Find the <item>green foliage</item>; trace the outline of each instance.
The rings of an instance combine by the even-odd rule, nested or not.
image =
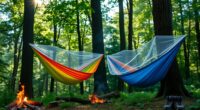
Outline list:
[[[52,93],[50,93],[41,97],[34,98],[33,100],[40,101],[38,102],[43,102],[44,105],[46,105],[50,102],[55,101],[56,95]]]
[[[197,99],[199,100],[195,100],[197,101],[193,104],[187,107],[188,110],[199,110],[200,108],[200,99]]]
[[[61,109],[65,109],[70,107],[74,107],[79,105],[81,104],[69,102],[64,102],[66,103],[62,103],[59,105]]]
[[[50,102],[55,101],[56,97],[77,97],[83,99],[88,99],[88,95],[90,94],[86,94],[82,95],[78,93],[74,92],[71,92],[69,93],[66,92],[58,95],[55,93],[49,93],[42,96],[39,96],[33,99],[34,100],[41,102],[43,102],[44,105],[46,105]],[[68,104],[70,103],[67,103],[62,106],[66,106],[64,105],[68,106],[67,105]]]
[[[14,101],[14,100],[16,96],[16,94],[6,89],[2,89],[4,90],[0,91],[1,92],[0,96],[0,100],[1,104],[0,102],[0,107],[4,107],[13,101]]]
[[[130,106],[136,106],[140,108],[143,108],[145,103],[149,103],[151,100],[152,102],[152,100],[155,95],[154,93],[148,92],[134,92],[129,94],[125,93],[121,93],[121,95],[119,99],[117,101],[116,99],[115,105],[120,107],[121,106],[127,106],[125,105]]]
[[[190,90],[191,94],[192,92],[193,97],[198,98],[200,98],[200,90],[199,86],[191,84],[192,85],[186,85],[187,90]]]

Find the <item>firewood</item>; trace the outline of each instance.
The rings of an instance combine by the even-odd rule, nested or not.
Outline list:
[[[28,107],[26,108],[30,108],[32,110],[39,110],[41,109],[37,106],[32,105],[26,102],[24,102],[22,103]]]
[[[112,91],[112,92],[98,96],[97,94],[98,99],[99,98],[106,99],[115,98],[119,98],[120,97],[120,93],[117,91]]]
[[[31,105],[38,106],[42,106],[43,104],[43,103],[35,101],[29,100],[26,102]]]
[[[16,101],[13,101],[13,102],[6,106],[4,107],[9,110],[15,107],[16,105],[17,107],[17,105]]]
[[[82,104],[90,104],[90,101],[89,100],[79,99],[81,98],[69,97],[58,97],[56,98],[57,102],[59,100],[64,100],[66,102],[76,102]]]
[[[17,110],[17,106],[15,106],[9,109],[6,110]]]

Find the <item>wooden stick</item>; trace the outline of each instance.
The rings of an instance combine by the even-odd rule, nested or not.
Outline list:
[[[57,102],[59,100],[64,100],[66,102],[75,102],[83,104],[90,104],[90,101],[89,100],[79,99],[81,98],[69,97],[58,97],[56,98]]]
[[[104,99],[107,98],[109,99],[110,98],[119,98],[120,97],[120,93],[117,91],[112,91],[112,92],[99,96],[96,97]]]
[[[7,109],[11,109],[16,106],[17,106],[17,105],[16,101],[13,101],[13,102],[6,106],[4,107]]]
[[[27,103],[33,105],[38,106],[42,106],[43,104],[43,103],[35,101],[29,100],[27,100]]]
[[[37,106],[32,105],[26,102],[23,102],[24,106],[25,105],[32,110],[39,110],[41,109]]]

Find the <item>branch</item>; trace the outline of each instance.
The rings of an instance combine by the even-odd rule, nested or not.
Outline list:
[[[64,100],[66,102],[75,102],[83,104],[88,104],[92,103],[88,100],[86,100],[74,97],[58,97],[56,98],[57,102],[59,100]]]
[[[84,12],[88,18],[91,28],[92,26],[92,20],[91,16],[88,11],[84,11]],[[90,1],[84,0],[82,1],[84,2],[88,2]]]
[[[12,28],[14,29],[7,29],[9,28],[2,30],[4,29],[1,30],[0,28],[1,33],[7,31],[15,30],[22,27],[24,22],[21,23],[21,24],[15,27]]]
[[[8,80],[9,78],[2,75],[0,75],[1,78]]]

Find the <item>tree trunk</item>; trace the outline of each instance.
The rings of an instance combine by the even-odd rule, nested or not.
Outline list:
[[[50,88],[50,92],[53,93],[54,91],[54,83],[55,81],[53,77],[51,77]]]
[[[187,50],[188,46],[187,48],[186,42],[185,40],[183,44],[184,54],[185,68],[185,72],[186,80],[188,80],[190,76],[190,72],[189,74],[190,71],[189,70],[189,56]],[[181,23],[181,31],[182,35],[185,35],[184,22],[183,14],[182,9],[182,2],[183,1],[179,0],[179,7],[180,11]]]
[[[171,0],[153,0],[153,15],[154,25],[155,35],[172,35],[172,11]],[[172,95],[178,95],[189,96],[189,95],[183,84],[183,82],[178,66],[176,59],[175,59],[172,64],[167,74],[163,80],[162,79],[160,89],[158,92],[157,97]]]
[[[132,41],[133,35],[133,0],[129,0],[128,16],[129,17],[128,30],[129,34],[128,32],[128,49],[131,50],[133,49]],[[132,88],[130,84],[128,87],[128,92],[132,92]]]
[[[187,66],[185,70],[189,73],[187,74],[186,75],[186,79],[189,79],[190,77],[190,70],[189,65],[190,67],[190,61],[189,63],[190,59],[189,61],[190,57],[190,47],[191,33],[191,18],[190,5],[189,6],[190,2],[189,0],[188,1],[188,38],[186,48],[187,46],[186,50],[187,48],[187,57],[186,62]]]
[[[76,0],[76,6],[77,4],[76,13],[77,21],[77,25],[76,29],[77,27],[78,41],[78,45],[79,51],[83,51],[83,47],[82,42],[80,30],[80,26],[79,13],[78,0]],[[83,84],[85,83],[81,82],[79,85],[80,87],[80,94],[84,94],[84,88],[83,90],[84,86]],[[79,62],[82,62],[82,60],[81,58]]]
[[[123,0],[118,0],[119,8],[119,23],[120,37],[120,50],[125,50],[126,48],[126,41],[125,36],[124,21],[124,17],[123,4]],[[119,77],[118,79],[118,90],[120,91],[124,91],[124,83]]]
[[[196,36],[198,48],[198,56],[200,60],[200,34],[199,21],[199,13],[197,12],[199,12],[198,8],[199,10],[197,3],[198,5],[197,0],[193,0],[193,4],[194,6],[193,7],[195,19],[195,26]]]
[[[34,17],[34,1],[30,0],[24,0],[24,17],[23,34],[23,45],[22,62],[22,66],[20,80],[21,84],[25,86],[25,95],[32,99],[33,95],[33,85],[32,81],[33,75],[33,52],[30,46],[29,47],[29,43],[33,43],[33,35]]]
[[[21,34],[22,30],[22,29],[21,27],[18,33],[15,37],[14,40],[15,38],[14,43],[14,57],[13,55],[14,59],[13,63],[14,61],[13,67],[14,65],[13,70],[10,82],[10,89],[13,91],[15,91],[16,79],[16,77],[18,70],[19,63],[21,50],[22,42],[22,40],[19,45],[18,47],[19,38]]]
[[[132,41],[133,35],[133,24],[132,26],[133,22],[133,0],[129,0],[129,10],[128,15],[129,13],[128,18],[129,16],[128,30],[129,34],[128,32],[128,49],[131,50],[133,49]]]
[[[49,84],[49,78],[48,73],[46,73],[45,78],[45,92],[48,93],[48,87],[49,89],[48,85],[49,86],[48,82]]]
[[[53,21],[54,23],[54,27],[53,25],[54,29],[54,34],[53,41],[53,45],[56,46],[57,42],[57,23],[56,25],[55,21]],[[55,81],[53,77],[51,77],[50,90],[50,92],[54,92],[54,85]],[[53,53],[53,58],[55,61],[56,55],[55,50]]]
[[[91,6],[93,10],[92,15],[92,42],[93,52],[95,53],[99,53],[104,54],[104,50],[103,33],[102,19],[101,10],[101,5],[100,0],[91,0]],[[98,69],[97,70],[94,75],[94,93],[98,95],[101,94],[106,93],[108,90],[108,86],[106,76],[105,59],[103,58],[100,64]]]
[[[38,96],[42,96],[43,94],[44,87],[45,77],[45,73],[44,76],[43,74],[39,80],[41,80],[39,82],[41,83],[38,83]],[[41,67],[41,66],[40,65],[40,67]]]

